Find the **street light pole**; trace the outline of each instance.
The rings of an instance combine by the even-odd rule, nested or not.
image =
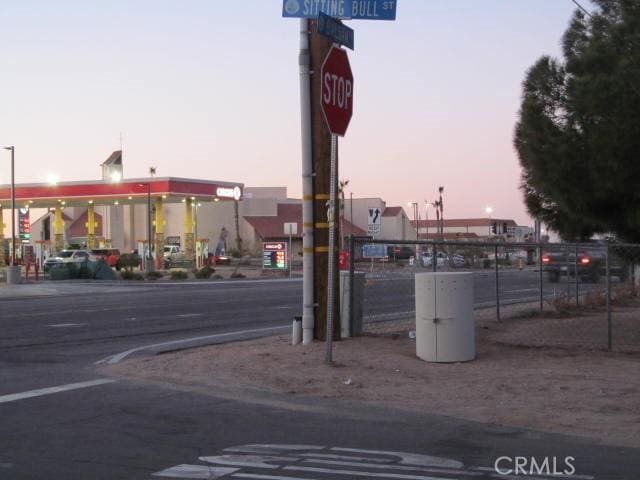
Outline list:
[[[154,270],[153,265],[153,260],[151,248],[151,238],[152,234],[151,219],[151,186],[150,182],[147,182],[147,232],[148,254],[146,268],[147,273]]]
[[[151,185],[150,181],[145,183],[140,183],[139,186],[147,186],[147,244],[148,252],[145,256],[145,270],[148,272],[154,270],[153,259],[151,251],[152,222],[151,217]]]
[[[15,146],[4,147],[4,148],[11,151],[11,237],[12,253],[10,259],[10,265],[12,268],[15,264],[16,249],[15,244],[15,164],[14,160],[15,156]]]

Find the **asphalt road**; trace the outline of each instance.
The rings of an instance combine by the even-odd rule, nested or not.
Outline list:
[[[606,479],[635,479],[640,471],[640,454],[630,449],[601,447],[573,438],[495,427],[436,416],[411,414],[322,399],[281,398],[261,395],[242,398],[219,397],[124,381],[110,382],[97,372],[95,362],[114,354],[146,345],[190,337],[287,325],[299,310],[301,298],[300,280],[286,281],[137,285],[126,288],[105,286],[98,289],[78,285],[78,293],[0,301],[0,479],[77,479],[201,478],[314,479],[371,478],[377,472],[382,478],[489,478],[498,456],[574,457],[578,474]],[[439,458],[410,457],[387,452],[410,452]],[[227,451],[230,447],[255,444],[264,446]],[[271,457],[257,461],[255,455]]]

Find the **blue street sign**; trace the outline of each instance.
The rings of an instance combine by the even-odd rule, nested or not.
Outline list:
[[[317,18],[320,12],[324,13],[333,17],[344,19],[350,18],[351,4],[351,0],[283,0],[283,17],[308,18]]]
[[[348,2],[350,5],[350,18],[355,19],[382,20],[396,20],[396,12],[397,0],[351,0]]]
[[[317,23],[318,32],[323,35],[328,37],[336,43],[343,45],[352,50],[354,50],[354,30],[345,25],[344,25],[332,17],[320,12],[318,18],[318,25]]]
[[[348,19],[389,20],[396,20],[396,14],[397,0],[283,0],[283,5],[282,16],[292,18],[317,18],[320,12],[335,18]]]
[[[362,246],[362,256],[365,258],[383,258],[387,257],[386,248],[385,244],[366,244]]]

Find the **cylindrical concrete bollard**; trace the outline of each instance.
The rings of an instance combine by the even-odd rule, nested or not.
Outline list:
[[[292,345],[296,345],[302,342],[302,316],[296,316],[293,321],[292,328]]]
[[[460,362],[473,360],[476,354],[475,343],[475,328],[473,314],[473,273],[443,272],[429,272],[415,274],[416,330],[416,353],[419,358],[431,362]]]

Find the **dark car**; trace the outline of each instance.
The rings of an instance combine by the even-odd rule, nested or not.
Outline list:
[[[575,253],[571,252],[567,253],[564,251],[544,253],[541,258],[542,262],[543,271],[547,273],[548,280],[553,283],[558,282],[561,276],[575,276],[576,272],[579,277],[584,281],[597,283],[601,276],[606,276],[606,254],[604,250],[598,249],[581,249],[576,257]],[[609,260],[609,271],[612,276],[617,276],[620,281],[625,281],[628,276],[628,264],[621,258],[612,253]]]
[[[392,260],[407,260],[411,257],[415,257],[415,251],[411,247],[407,246],[387,246],[387,256]]]

